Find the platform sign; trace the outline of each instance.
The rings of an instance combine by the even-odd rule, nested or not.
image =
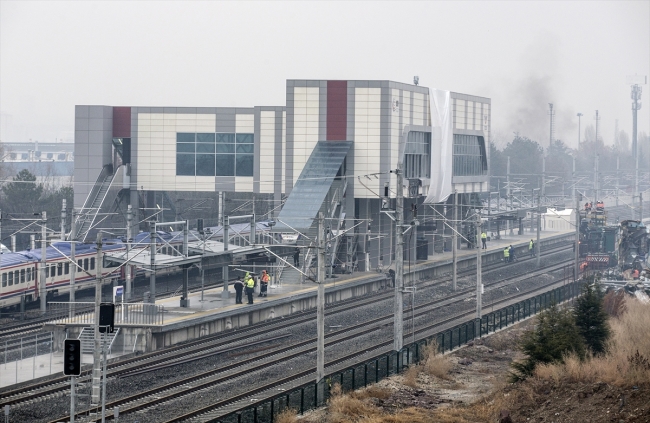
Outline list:
[[[115,286],[117,287],[113,287],[113,302],[114,304],[117,296],[121,296],[123,299],[124,293],[124,287],[122,286]]]

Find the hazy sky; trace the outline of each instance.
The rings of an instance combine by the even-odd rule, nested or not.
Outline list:
[[[494,135],[505,141],[515,131],[548,145],[548,102],[556,104],[557,137],[575,147],[578,136],[576,112],[583,112],[582,128],[593,123],[597,108],[602,118],[600,127],[606,143],[613,143],[615,119],[619,119],[619,128],[630,134],[632,125],[630,91],[626,75],[650,75],[650,1],[565,1],[345,2],[214,2],[98,1],[48,2],[0,0],[0,101],[2,141],[52,141],[73,136],[75,104],[162,106],[228,106],[285,105],[285,79],[385,79],[409,83],[418,74],[421,85],[492,98]],[[639,115],[639,131],[650,131],[650,85],[643,86],[644,105]]]

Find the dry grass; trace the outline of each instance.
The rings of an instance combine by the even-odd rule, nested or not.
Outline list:
[[[410,366],[404,374],[402,382],[403,384],[412,388],[418,388],[418,382],[417,380],[419,372],[422,370],[421,366]]]
[[[298,422],[296,410],[290,409],[286,409],[279,414],[278,414],[274,420],[275,422],[280,423],[294,423]]]
[[[453,364],[449,359],[449,358],[438,352],[438,347],[436,343],[430,343],[423,351],[423,358],[421,366],[423,372],[431,376],[433,376],[450,381],[449,373],[453,366]]]
[[[436,422],[445,423],[468,423],[485,422],[485,423],[498,421],[497,417],[502,409],[508,409],[507,398],[501,393],[496,393],[485,397],[468,405],[455,405],[454,407],[440,408],[432,411],[432,416]]]
[[[650,324],[650,307],[630,298],[626,298],[623,304],[616,308],[625,310],[619,317],[610,319],[612,335],[608,345],[607,352],[604,356],[590,357],[583,361],[572,355],[567,356],[563,364],[539,365],[534,374],[541,379],[552,380],[557,382],[563,380],[575,382],[593,382],[600,381],[624,387],[634,385],[650,383]]]
[[[625,311],[625,296],[626,294],[622,291],[614,291],[612,290],[605,295],[604,300],[604,306],[605,310],[610,316],[615,317],[620,317]]]

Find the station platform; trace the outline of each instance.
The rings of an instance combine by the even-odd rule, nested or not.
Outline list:
[[[281,277],[279,283],[268,287],[267,297],[259,297],[259,286],[254,295],[254,304],[249,305],[244,294],[242,304],[236,304],[234,289],[230,283],[228,299],[222,297],[223,288],[205,289],[201,302],[201,291],[189,294],[190,307],[180,307],[180,296],[157,300],[156,305],[163,311],[162,319],[155,324],[123,325],[115,324],[121,330],[113,351],[152,351],[212,334],[241,327],[307,310],[316,307],[317,284],[311,281],[302,282],[294,277],[291,282],[283,282]],[[392,281],[386,274],[387,268],[382,271],[359,272],[330,279],[325,283],[326,304],[372,293],[392,287]],[[432,279],[452,272],[452,252],[430,255],[426,261],[412,261],[410,267],[405,256],[405,284],[415,281]],[[483,265],[503,261],[503,248],[512,244],[518,258],[528,257],[528,244],[531,238],[536,241],[536,233],[524,232],[523,235],[504,236],[500,239],[487,241],[487,249],[481,251]],[[540,238],[541,249],[545,249],[574,240],[575,231],[542,231]],[[85,324],[68,321],[48,324],[46,328],[60,334],[54,338],[62,345],[65,330],[73,338]],[[457,252],[458,270],[476,266],[476,249],[461,248]]]

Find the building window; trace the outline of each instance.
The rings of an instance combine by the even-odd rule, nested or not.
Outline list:
[[[470,176],[487,175],[487,158],[484,139],[482,136],[464,135],[455,134],[453,144],[453,176]]]
[[[181,176],[253,176],[254,164],[254,134],[246,133],[177,133],[177,164],[176,175]]]
[[[407,179],[412,179],[429,178],[430,174],[431,160],[430,156],[431,152],[431,133],[427,132],[420,132],[412,131],[408,134],[404,157],[404,174]]]

